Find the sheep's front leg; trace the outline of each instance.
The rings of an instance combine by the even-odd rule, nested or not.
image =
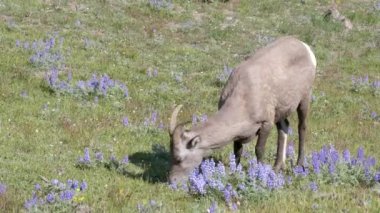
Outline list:
[[[249,138],[245,138],[236,140],[234,142],[234,153],[236,161],[236,165],[238,165],[240,163],[240,159],[243,151],[243,144],[246,143],[250,142],[251,138],[250,136]]]
[[[263,162],[264,155],[265,149],[265,145],[271,129],[272,127],[272,125],[268,122],[264,122],[260,129],[258,133],[258,140],[255,148],[255,152],[257,159],[258,162]]]
[[[280,170],[281,169],[285,169],[286,151],[287,143],[287,139],[289,126],[289,122],[287,119],[283,119],[276,123],[277,131],[278,129],[277,153],[274,169],[276,172]]]

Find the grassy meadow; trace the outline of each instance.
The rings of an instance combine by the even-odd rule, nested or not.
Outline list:
[[[380,186],[375,180],[364,184],[344,172],[344,180],[327,181],[327,177],[313,178],[318,184],[318,190],[309,190],[309,180],[297,179],[293,184],[277,190],[258,193],[251,192],[237,199],[237,211],[227,205],[220,194],[211,192],[205,195],[191,194],[184,190],[172,190],[166,182],[169,165],[169,136],[167,130],[170,115],[175,104],[184,104],[179,120],[197,123],[216,112],[220,93],[229,71],[257,49],[280,36],[293,35],[309,44],[315,52],[318,69],[309,116],[306,151],[308,155],[326,145],[333,145],[339,153],[348,148],[353,157],[361,146],[366,155],[380,161],[380,2],[371,0],[346,0],[337,2],[339,12],[351,20],[354,29],[346,29],[342,23],[324,15],[331,4],[331,0],[286,0],[238,0],[205,2],[196,0],[80,0],[0,0],[0,212],[207,212],[213,203],[217,203],[217,212],[377,212],[380,208]],[[73,199],[62,201],[62,193],[54,181],[78,180],[80,184]],[[266,163],[274,164],[277,134],[274,127],[266,147]],[[213,153],[212,157],[228,165],[232,144]],[[296,112],[289,118],[294,133],[289,137],[298,145]],[[33,190],[44,202],[26,207],[33,198]],[[253,156],[256,141],[252,141],[244,147]],[[54,202],[44,199],[49,190],[57,193]],[[288,165],[286,174],[292,173],[292,167]],[[372,172],[380,171],[378,162]]]

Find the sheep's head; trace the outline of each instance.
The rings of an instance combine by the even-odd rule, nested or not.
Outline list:
[[[185,130],[184,125],[186,124],[182,123],[177,125],[177,115],[183,105],[178,105],[174,110],[171,117],[169,130],[170,138],[171,166],[169,177],[169,180],[171,183],[185,180],[194,168],[198,166],[201,162],[203,157],[203,150],[199,148],[201,140],[200,136],[196,133],[192,131]]]

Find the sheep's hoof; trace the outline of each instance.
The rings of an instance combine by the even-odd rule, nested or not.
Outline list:
[[[277,174],[280,170],[283,171],[284,171],[286,167],[284,163],[278,163],[280,164],[276,164],[274,167],[274,170]]]

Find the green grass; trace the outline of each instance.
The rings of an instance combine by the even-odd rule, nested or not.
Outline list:
[[[314,87],[314,95],[326,94],[313,104],[309,119],[307,147],[308,153],[330,143],[340,150],[348,148],[352,151],[363,145],[367,154],[380,159],[378,144],[380,137],[380,123],[369,119],[369,112],[374,111],[380,114],[380,98],[367,90],[352,92],[351,77],[368,75],[371,81],[380,80],[380,13],[373,8],[374,2],[347,0],[338,5],[340,12],[351,19],[354,27],[351,31],[346,30],[340,23],[322,18],[331,1],[306,1],[306,5],[297,0],[284,1],[242,0],[238,3],[217,1],[206,3],[199,1],[173,1],[173,9],[156,9],[148,5],[148,1],[98,0],[71,1],[3,0],[0,4],[0,73],[0,182],[7,185],[7,193],[0,197],[0,207],[6,212],[18,212],[22,210],[24,201],[30,198],[34,184],[42,181],[41,176],[51,179],[65,180],[70,179],[87,180],[89,188],[82,204],[94,212],[124,212],[137,211],[136,204],[147,204],[152,198],[162,205],[155,211],[168,212],[205,212],[214,197],[194,197],[182,192],[174,192],[164,183],[169,165],[167,153],[158,154],[151,149],[153,145],[163,145],[168,151],[169,139],[167,131],[144,127],[142,124],[152,111],[157,110],[160,120],[167,126],[172,107],[176,104],[185,104],[180,120],[190,120],[193,113],[213,115],[217,108],[217,103],[222,86],[216,79],[226,63],[233,68],[248,55],[266,44],[268,40],[284,35],[294,35],[310,44],[315,52],[318,63],[318,73]],[[99,98],[99,104],[69,95],[57,95],[46,90],[44,80],[47,67],[35,66],[28,62],[32,52],[15,47],[16,40],[27,41],[45,39],[53,35],[64,38],[62,52],[65,58],[63,71],[72,70],[74,80],[89,79],[93,73],[108,75],[125,83],[129,90],[130,98]],[[380,207],[380,197],[371,188],[327,185],[321,185],[319,195],[303,191],[302,186],[282,190],[262,199],[241,201],[240,212],[292,212],[361,211],[376,212]],[[119,158],[127,154],[131,157],[130,168],[134,175],[123,175],[117,172],[99,167],[81,170],[74,165],[85,147],[103,152],[108,156],[112,153]],[[267,163],[274,163],[275,132],[273,130],[267,145]],[[213,156],[227,163],[231,145],[215,152]],[[147,78],[146,70],[158,68],[158,77]],[[124,127],[121,121],[124,116],[129,116],[131,127]],[[228,211],[222,200],[217,200],[219,209]],[[294,114],[291,118],[292,127],[296,128],[296,118]],[[182,75],[182,81],[177,82],[174,75]],[[252,151],[255,143],[251,142],[246,148]],[[89,46],[85,47],[85,38],[91,41]],[[20,97],[23,91],[27,92],[27,97]],[[43,111],[44,103],[49,106]]]

